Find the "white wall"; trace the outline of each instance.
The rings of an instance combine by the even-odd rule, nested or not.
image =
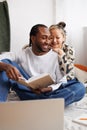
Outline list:
[[[87,8],[87,0],[56,0],[56,22],[63,21],[65,21],[67,25],[66,29],[67,31],[67,40],[68,44],[69,44],[73,45],[76,51],[76,63],[80,63],[86,65],[87,65],[87,61],[86,54],[87,56],[87,51],[85,51],[83,50],[87,50],[87,38],[84,37],[87,37],[87,28],[84,32],[84,27],[87,27],[87,14],[86,16]]]
[[[87,8],[87,0],[7,0],[9,5],[9,9],[11,28],[11,51],[16,51],[21,48],[26,44],[28,43],[29,35],[28,37],[30,29],[34,24],[41,23],[45,24],[49,26],[51,24],[57,23],[60,21],[65,21],[67,25],[66,27],[67,35],[67,43],[73,45],[76,51],[76,63],[80,63],[86,65],[87,65],[87,57],[86,59],[87,51],[87,37],[87,15],[86,16]],[[1,1],[3,0],[0,0]]]
[[[11,51],[16,51],[21,48],[26,44],[28,44],[29,38],[29,33],[32,26],[38,23],[42,23],[47,25],[49,26],[53,21],[53,0],[6,0],[8,1],[9,9],[10,18],[11,30]]]

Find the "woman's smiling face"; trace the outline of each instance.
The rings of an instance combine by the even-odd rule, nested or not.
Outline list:
[[[62,29],[60,29],[54,28],[56,29],[52,29],[50,30],[51,36],[51,47],[54,48],[62,48],[62,46],[65,40],[65,38],[63,34]]]

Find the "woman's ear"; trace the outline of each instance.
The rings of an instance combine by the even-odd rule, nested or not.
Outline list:
[[[65,43],[65,38],[63,36],[62,44]]]
[[[64,34],[63,39],[63,44],[66,40],[66,36]]]

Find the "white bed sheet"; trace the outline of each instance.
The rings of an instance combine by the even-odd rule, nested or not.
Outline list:
[[[65,108],[64,115],[64,130],[87,130],[87,126],[81,125],[73,122],[72,120],[76,118],[81,115],[86,113],[87,115],[87,94],[85,94],[85,97],[81,100],[78,102],[72,104]]]
[[[87,127],[82,125],[80,125],[76,123],[75,124],[72,120],[79,116],[80,115],[86,113],[87,115],[87,94],[85,94],[85,97],[81,100],[78,102],[72,104],[65,108],[64,113],[64,130],[87,130]],[[17,101],[15,100],[20,101],[19,97],[17,95],[13,90],[10,94],[9,92],[8,99],[7,101]]]

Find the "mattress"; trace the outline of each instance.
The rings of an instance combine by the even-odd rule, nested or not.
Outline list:
[[[85,97],[81,100],[78,102],[72,104],[65,108],[64,113],[64,130],[87,130],[87,126],[73,122],[73,120],[77,118],[78,117],[83,114],[87,114],[87,94],[85,94]]]
[[[87,94],[85,94],[84,98],[78,102],[76,102],[68,106],[64,109],[64,130],[87,130],[87,126],[86,126],[79,124],[73,122],[73,120],[77,117],[82,114],[86,114],[85,113],[87,114]],[[6,101],[20,101],[19,97],[17,95],[14,91],[11,91],[8,95],[8,100]]]

